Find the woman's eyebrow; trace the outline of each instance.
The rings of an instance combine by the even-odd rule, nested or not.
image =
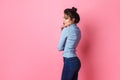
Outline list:
[[[68,16],[64,16],[64,18],[68,18]]]

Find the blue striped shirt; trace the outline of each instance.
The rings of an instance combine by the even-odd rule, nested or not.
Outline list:
[[[60,39],[58,45],[58,50],[61,51],[65,51],[63,53],[63,57],[68,57],[66,58],[75,57],[77,56],[76,53],[76,48],[80,40],[81,36],[81,32],[79,28],[78,28],[76,24],[72,24],[69,26],[64,28],[61,33]]]

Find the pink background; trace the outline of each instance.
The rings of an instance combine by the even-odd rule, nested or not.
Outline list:
[[[81,69],[79,73],[79,80],[120,80],[120,35],[120,1],[118,0],[0,0],[0,80],[60,80],[61,76],[61,73],[63,64],[62,53],[57,50],[57,45],[59,40],[60,34],[60,28],[62,23],[63,17],[63,11],[65,8],[74,6],[78,8],[78,11],[80,15],[81,19],[80,23],[78,25],[80,28],[82,32],[82,38],[78,47],[77,46],[78,53],[77,53],[80,59],[81,59],[82,65]]]

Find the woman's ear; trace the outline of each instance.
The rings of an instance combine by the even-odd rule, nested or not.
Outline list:
[[[75,22],[75,18],[72,18],[72,22]]]

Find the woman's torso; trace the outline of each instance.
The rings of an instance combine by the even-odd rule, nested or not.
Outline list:
[[[79,28],[78,28],[76,24],[73,24],[69,26],[64,29],[65,30],[67,31],[67,38],[65,44],[63,55],[63,57],[68,57],[66,58],[78,56],[76,54],[76,48],[79,42],[81,37],[81,33]]]

